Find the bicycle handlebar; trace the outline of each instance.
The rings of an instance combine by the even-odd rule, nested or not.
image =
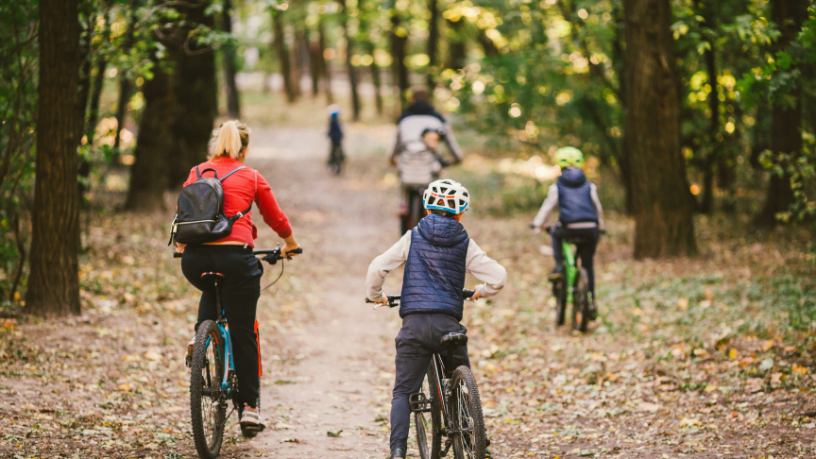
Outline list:
[[[385,305],[377,303],[377,305],[372,309],[376,309],[383,306],[387,306],[391,308],[396,307],[400,305],[399,300],[401,299],[401,295],[388,295],[386,297],[389,302]],[[475,290],[463,289],[463,299],[470,299],[476,293]],[[368,304],[374,304],[374,302],[366,298],[365,301]]]
[[[288,253],[287,256],[281,256],[281,248],[279,247],[275,249],[262,249],[253,251],[253,255],[258,256],[263,256],[262,260],[272,265],[283,259],[291,260],[292,258],[289,254],[302,254],[304,249],[300,248],[296,249]],[[176,258],[182,258],[183,254],[178,252],[174,252],[173,257]]]

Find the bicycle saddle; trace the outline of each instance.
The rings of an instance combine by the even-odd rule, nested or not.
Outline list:
[[[465,334],[461,333],[448,333],[441,338],[440,344],[443,348],[451,350],[467,344],[468,338]]]

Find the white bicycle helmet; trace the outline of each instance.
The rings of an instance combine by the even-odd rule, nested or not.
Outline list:
[[[423,202],[425,209],[432,210],[439,210],[452,213],[456,215],[463,213],[469,207],[469,192],[463,185],[455,181],[448,179],[437,180],[429,184],[423,195]]]
[[[339,115],[341,111],[341,109],[339,105],[335,104],[330,104],[327,108],[328,115]]]

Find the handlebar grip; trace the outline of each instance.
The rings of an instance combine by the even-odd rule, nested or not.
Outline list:
[[[178,252],[174,252],[173,254],[173,258],[182,258],[183,254],[183,253]]]
[[[298,248],[287,253],[292,254],[302,254],[303,252],[303,248],[301,247]]]
[[[475,290],[465,289],[463,289],[463,297],[464,299],[468,299],[472,297],[476,293]]]

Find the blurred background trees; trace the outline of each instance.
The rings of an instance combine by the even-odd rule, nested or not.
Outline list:
[[[533,179],[552,180],[549,155],[564,144],[579,147],[587,154],[592,175],[619,196],[608,206],[635,217],[634,256],[639,258],[696,253],[693,213],[751,216],[756,227],[812,223],[816,209],[814,66],[816,59],[816,2],[809,0],[311,0],[296,1],[252,0],[70,0],[60,1],[8,0],[0,3],[0,213],[0,298],[19,304],[23,292],[32,313],[78,313],[76,262],[92,198],[102,190],[118,190],[124,209],[150,211],[167,208],[166,191],[180,187],[191,166],[205,158],[208,138],[218,118],[240,116],[247,88],[282,92],[284,105],[310,99],[347,106],[347,119],[393,122],[406,103],[411,85],[431,86],[436,105],[486,144],[494,159],[531,162]],[[544,188],[540,185],[525,192],[534,203]],[[46,284],[56,293],[41,296]]]

